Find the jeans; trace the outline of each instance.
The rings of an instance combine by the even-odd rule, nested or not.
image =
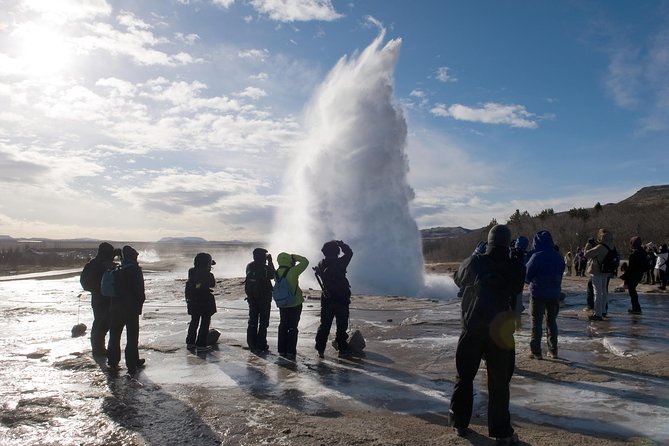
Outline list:
[[[344,351],[348,349],[347,340],[348,336],[347,332],[349,319],[349,303],[321,297],[320,325],[317,331],[315,349],[322,353],[325,350],[333,320],[336,316],[336,339],[339,351]]]
[[[194,344],[199,347],[205,347],[207,344],[207,340],[211,319],[211,315],[207,315],[194,312],[191,315],[191,320],[189,324],[186,342],[188,344]]]
[[[268,349],[267,336],[267,329],[269,325],[269,321],[271,309],[271,297],[264,299],[248,299],[249,311],[249,315],[247,329],[247,344],[250,350],[264,350]]]
[[[108,362],[110,366],[115,366],[119,364],[121,355],[120,347],[121,337],[124,327],[126,332],[125,363],[129,371],[135,371],[139,357],[138,349],[139,331],[139,314],[120,305],[114,305],[112,302],[111,313],[111,320],[110,333],[107,351]]]
[[[509,385],[515,366],[515,348],[513,344],[513,332],[505,333],[506,340],[505,344],[511,346],[511,349],[503,348],[490,336],[490,331],[486,328],[472,331],[465,329],[460,336],[456,351],[456,364],[457,374],[450,405],[454,428],[465,428],[469,426],[472,414],[473,404],[473,382],[479,368],[484,353],[486,360],[488,387],[488,426],[489,436],[498,438],[511,436],[514,432],[510,422],[509,402],[510,398]]]
[[[93,321],[91,329],[91,342],[92,354],[95,356],[105,355],[105,339],[110,329],[111,300],[109,298],[98,295],[93,295],[91,303],[93,312]]]
[[[280,308],[280,321],[278,329],[278,351],[280,355],[295,355],[299,332],[298,327],[302,310],[302,304],[298,305],[300,306],[284,308]]]
[[[601,317],[601,316],[607,312],[608,302],[608,288],[609,276],[606,274],[593,274],[591,278],[594,291],[594,315]]]
[[[559,300],[545,300],[532,296],[530,300],[532,320],[532,328],[530,346],[531,352],[537,355],[541,355],[541,344],[544,315],[546,316],[546,324],[547,344],[550,352],[556,354],[558,350],[558,337],[557,316],[559,312]]]

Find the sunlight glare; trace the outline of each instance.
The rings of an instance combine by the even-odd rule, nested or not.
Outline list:
[[[71,48],[64,35],[55,28],[34,23],[26,23],[19,32],[20,43],[19,47],[21,51],[19,59],[26,74],[34,76],[45,76],[54,75],[64,70],[69,64],[71,57]]]

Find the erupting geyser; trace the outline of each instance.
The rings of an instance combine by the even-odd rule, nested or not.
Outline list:
[[[354,257],[349,267],[349,278],[356,293],[389,294],[415,296],[421,294],[424,287],[424,264],[419,230],[410,213],[409,206],[414,194],[407,181],[408,165],[405,149],[407,142],[407,125],[402,111],[393,100],[393,72],[400,51],[401,39],[395,39],[382,46],[385,33],[382,29],[379,35],[362,53],[340,59],[316,92],[305,112],[305,139],[297,152],[295,161],[287,173],[284,193],[287,199],[278,212],[271,245],[280,250],[290,250],[307,256],[314,265],[322,256],[319,249],[326,240],[343,239],[353,247]]]

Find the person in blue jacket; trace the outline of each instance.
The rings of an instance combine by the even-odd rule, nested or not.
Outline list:
[[[555,250],[552,235],[547,230],[541,230],[536,233],[533,240],[532,254],[526,266],[526,273],[525,282],[529,284],[530,298],[530,308],[532,320],[532,327],[530,347],[531,351],[531,357],[535,359],[542,359],[541,343],[544,315],[546,319],[547,341],[550,358],[558,358],[558,336],[557,317],[559,310],[562,277],[565,269],[565,263],[563,257]]]

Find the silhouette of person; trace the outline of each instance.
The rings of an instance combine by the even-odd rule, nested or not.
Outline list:
[[[336,318],[336,341],[340,356],[345,356],[350,354],[347,341],[348,335],[349,310],[351,293],[349,281],[346,276],[346,269],[352,258],[353,252],[349,246],[341,240],[337,241],[333,240],[325,243],[321,250],[325,257],[314,269],[322,288],[321,299],[320,323],[315,340],[315,347],[318,353],[319,357],[323,357],[333,320]],[[343,254],[340,258],[340,249]]]
[[[266,249],[260,248],[253,249],[253,260],[246,267],[245,291],[249,308],[249,314],[247,330],[247,344],[250,350],[254,351],[263,352],[268,351],[269,347],[267,341],[267,329],[269,325],[272,297],[272,285],[271,281],[276,273],[271,256]]]
[[[188,280],[186,286],[187,312],[191,316],[186,339],[187,348],[191,349],[195,348],[197,352],[204,352],[213,349],[207,342],[212,315],[217,312],[216,302],[212,290],[216,285],[214,276],[211,272],[212,268],[216,263],[212,258],[210,254],[202,252],[197,254],[194,259],[194,266],[188,270]]]
[[[81,273],[80,280],[83,289],[91,292],[91,305],[93,313],[93,320],[91,329],[90,338],[93,357],[102,357],[106,356],[105,339],[110,329],[110,321],[111,299],[102,295],[101,290],[101,282],[103,274],[106,270],[111,269],[116,265],[113,261],[115,252],[113,246],[107,242],[103,242],[99,245],[96,257],[90,260]]]
[[[137,261],[138,253],[132,246],[127,245],[122,248],[122,259],[121,268],[116,278],[117,286],[117,296],[112,299],[110,331],[107,353],[108,364],[110,368],[117,369],[119,364],[121,355],[120,341],[124,327],[126,332],[125,363],[129,374],[134,375],[139,369],[144,367],[145,360],[139,358],[138,346],[139,340],[139,320],[145,300],[145,291],[143,273]]]
[[[457,287],[464,288],[462,306],[462,330],[456,350],[456,364],[457,374],[450,405],[449,418],[459,436],[467,436],[473,408],[473,382],[484,354],[486,359],[489,398],[488,409],[488,435],[496,438],[499,445],[518,445],[518,438],[510,422],[509,403],[509,383],[514,371],[515,355],[514,329],[516,321],[511,307],[512,299],[524,288],[525,268],[521,262],[510,258],[509,248],[511,240],[511,232],[506,225],[495,225],[490,229],[485,255],[474,254],[462,263],[454,277]]]

